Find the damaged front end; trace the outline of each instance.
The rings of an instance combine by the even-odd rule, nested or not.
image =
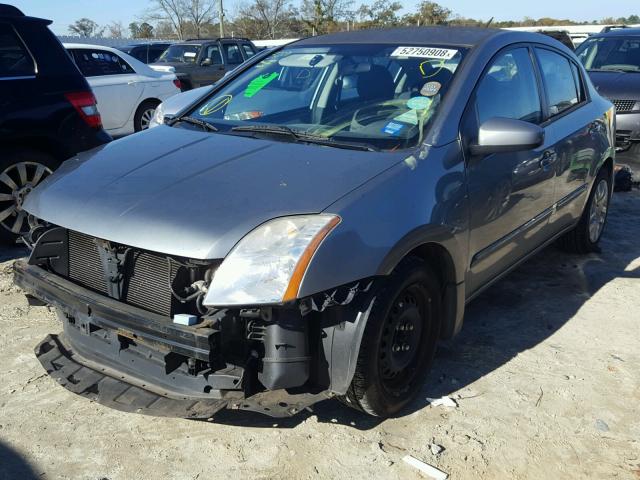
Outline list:
[[[44,232],[36,242],[29,260],[16,262],[14,268],[15,280],[34,304],[41,302],[55,306],[63,326],[62,334],[49,336],[36,347],[36,355],[49,374],[68,390],[116,409],[153,415],[192,418],[207,418],[223,408],[252,410],[276,417],[289,416],[321,400],[345,393],[353,376],[361,337],[373,296],[375,281],[368,279],[311,297],[274,306],[250,308],[214,308],[204,306],[203,300],[220,262],[177,258],[109,242],[55,226]]]

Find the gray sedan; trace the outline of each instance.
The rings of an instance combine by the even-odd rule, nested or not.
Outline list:
[[[432,363],[439,339],[453,337],[462,328],[465,305],[506,273],[556,239],[568,252],[596,252],[606,221],[614,162],[614,109],[596,92],[575,55],[557,41],[538,34],[495,30],[438,27],[340,33],[300,40],[241,66],[164,125],[111,143],[68,161],[27,197],[23,208],[47,224],[30,233],[35,245],[29,261],[15,263],[15,279],[33,301],[56,306],[64,332],[46,337],[35,352],[46,370],[69,390],[115,408],[157,415],[208,417],[223,408],[252,410],[275,416],[292,415],[315,402],[332,397],[369,414],[383,417],[397,414],[418,394]]]

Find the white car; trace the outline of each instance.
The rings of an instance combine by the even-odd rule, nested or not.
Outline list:
[[[116,49],[104,46],[65,43],[64,45],[87,80],[92,89],[97,100],[97,104],[104,128],[111,136],[121,136],[146,129],[154,115],[156,107],[166,99],[181,92],[180,83],[175,74],[155,71],[136,59]]]

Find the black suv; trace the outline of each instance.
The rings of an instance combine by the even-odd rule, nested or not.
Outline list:
[[[133,44],[121,47],[116,47],[116,48],[146,64],[153,63],[157,61],[162,54],[171,44],[170,42],[151,42],[145,43]]]
[[[257,49],[252,42],[244,38],[219,38],[215,39],[193,39],[171,45],[152,66],[158,70],[174,68],[175,73],[182,82],[183,90],[187,90],[213,84],[234,68],[256,53]]]
[[[14,6],[0,4],[0,242],[12,242],[20,235],[28,232],[34,221],[22,208],[23,198],[64,160],[81,151],[87,150],[110,141],[109,135],[103,130],[94,95],[86,81],[58,40],[47,27],[51,21],[26,16]]]

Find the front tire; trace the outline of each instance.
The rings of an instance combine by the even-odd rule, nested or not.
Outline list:
[[[362,340],[354,377],[346,394],[338,399],[345,404],[375,417],[388,417],[394,415],[415,398],[423,384],[434,357],[441,326],[441,289],[435,274],[420,258],[411,257],[402,262],[390,277],[386,286],[377,296],[372,307]]]
[[[588,200],[579,222],[573,229],[560,238],[559,242],[562,249],[570,253],[585,254],[598,251],[599,249],[598,245],[605,227],[611,195],[611,178],[607,168],[601,168],[597,176],[593,186]]]
[[[151,121],[155,115],[155,111],[158,106],[160,102],[156,100],[145,100],[138,108],[135,114],[134,119],[134,128],[135,132],[140,132],[140,131],[148,129]]]

